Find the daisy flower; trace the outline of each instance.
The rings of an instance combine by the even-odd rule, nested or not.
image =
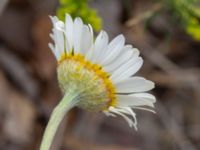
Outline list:
[[[101,31],[94,41],[93,30],[90,25],[85,25],[79,17],[78,17],[73,21],[70,15],[66,14],[65,22],[60,21],[57,17],[51,17],[53,24],[52,34],[50,35],[54,43],[50,43],[49,46],[56,58],[58,64],[57,69],[58,81],[61,89],[64,94],[64,97],[59,107],[55,108],[54,113],[62,108],[65,113],[71,108],[76,106],[91,111],[102,111],[105,115],[114,117],[118,115],[122,117],[126,120],[130,127],[137,129],[137,124],[136,115],[132,109],[141,109],[154,112],[153,110],[156,99],[153,95],[146,92],[154,88],[154,83],[142,77],[133,76],[141,67],[143,63],[143,59],[139,55],[139,50],[129,45],[125,45],[125,39],[123,35],[119,35],[109,42],[108,34],[104,31]],[[54,123],[56,119],[50,119],[49,124]],[[61,118],[59,121],[57,116],[56,122],[60,122]],[[64,109],[65,106],[68,109]]]

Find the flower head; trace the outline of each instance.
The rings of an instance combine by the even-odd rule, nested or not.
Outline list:
[[[53,33],[50,35],[55,43],[49,45],[57,60],[58,64],[57,71],[59,84],[64,94],[72,90],[79,94],[74,105],[87,110],[96,111],[102,111],[108,116],[113,116],[120,115],[126,120],[131,127],[136,127],[137,123],[136,116],[133,109],[142,109],[152,111],[152,109],[156,100],[154,96],[146,92],[154,88],[154,83],[141,77],[133,76],[141,67],[143,63],[143,59],[139,55],[138,49],[134,48],[130,45],[125,45],[125,39],[123,35],[119,35],[110,42],[107,33],[102,30],[94,41],[93,30],[90,25],[85,25],[80,18],[77,18],[73,21],[70,15],[66,14],[65,22],[60,21],[57,17],[51,17],[53,24]]]

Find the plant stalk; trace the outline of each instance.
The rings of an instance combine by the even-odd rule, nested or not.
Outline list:
[[[77,98],[78,94],[72,91],[67,93],[66,93],[63,98],[60,102],[54,109],[50,117],[50,119],[45,130],[41,144],[40,149],[41,150],[50,150],[52,142],[58,128],[66,113],[73,107],[74,107],[77,101]]]

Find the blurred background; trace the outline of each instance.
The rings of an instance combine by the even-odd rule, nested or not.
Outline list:
[[[148,79],[153,80],[156,84],[156,88],[151,92],[157,97],[156,110],[156,114],[136,110],[139,130],[137,132],[133,129],[129,128],[128,124],[121,118],[109,118],[100,113],[90,113],[74,107],[62,123],[56,136],[52,149],[57,150],[200,150],[200,0],[83,0],[1,0],[0,3],[0,150],[38,150],[44,130],[51,112],[54,107],[62,97],[57,81],[56,74],[56,60],[47,45],[51,41],[49,37],[52,26],[48,15],[58,15],[62,20],[65,12],[67,12],[74,16],[81,16],[86,23],[91,23],[97,34],[101,28],[108,32],[110,39],[121,33],[125,34],[127,43],[131,44],[140,49],[142,57],[144,58],[144,65],[138,74],[143,76]]]

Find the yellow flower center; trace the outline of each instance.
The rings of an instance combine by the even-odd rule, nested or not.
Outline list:
[[[60,86],[63,91],[63,92],[67,92],[70,88],[75,88],[76,91],[80,93],[80,98],[79,96],[80,101],[77,105],[83,108],[90,110],[103,110],[108,109],[109,106],[115,106],[116,104],[116,97],[115,95],[116,91],[109,77],[109,74],[103,70],[101,66],[97,64],[93,64],[93,63],[87,60],[86,60],[84,56],[80,54],[63,54],[61,57],[60,61],[58,63],[58,80],[60,84]]]

